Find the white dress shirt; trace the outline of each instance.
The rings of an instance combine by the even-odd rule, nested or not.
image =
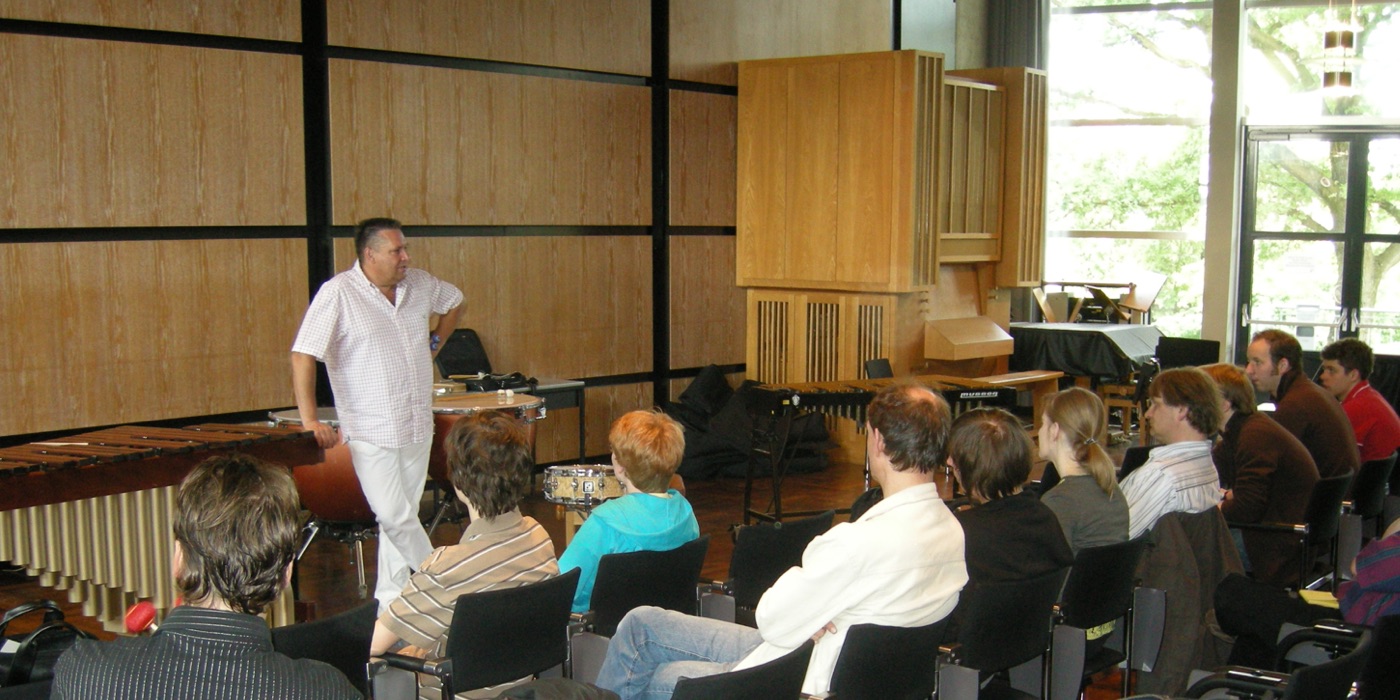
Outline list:
[[[398,448],[427,441],[432,438],[432,373],[428,321],[431,313],[443,314],[460,304],[464,296],[458,288],[419,269],[410,268],[396,288],[394,304],[365,276],[358,262],[322,285],[307,311],[292,349],[325,362],[334,392],[342,439],[368,442],[381,448]]]
[[[1207,441],[1187,441],[1157,447],[1151,451],[1147,462],[1130,474],[1120,485],[1129,507],[1129,537],[1135,538],[1151,529],[1162,515],[1172,512],[1200,513],[1215,507],[1223,500],[1219,479],[1211,455],[1211,443]]]

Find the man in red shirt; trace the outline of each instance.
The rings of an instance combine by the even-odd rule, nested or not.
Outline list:
[[[1387,400],[1369,384],[1368,379],[1374,366],[1373,350],[1357,338],[1346,338],[1330,344],[1321,351],[1322,367],[1320,379],[1323,386],[1341,401],[1341,405],[1353,427],[1360,450],[1360,458],[1364,462],[1388,457],[1400,447],[1400,418]]]

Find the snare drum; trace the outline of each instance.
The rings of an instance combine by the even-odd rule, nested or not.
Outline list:
[[[327,522],[367,523],[376,521],[375,515],[364,497],[362,488],[354,470],[348,445],[342,442],[324,452],[324,462],[296,467],[291,471],[303,504],[315,517]],[[270,412],[269,417],[276,426],[302,426],[298,409]],[[337,412],[335,408],[317,408],[317,420],[338,428]]]
[[[545,402],[543,398],[518,393],[508,398],[490,392],[436,397],[433,404],[434,422],[434,439],[429,461],[429,475],[437,484],[449,485],[448,471],[442,443],[451,428],[461,417],[485,411],[503,411],[514,417],[523,424],[533,457],[535,444],[536,432],[535,422],[546,417]]]
[[[553,503],[574,507],[590,508],[606,500],[624,495],[625,491],[622,483],[615,475],[613,467],[604,465],[551,466],[546,471],[543,490],[544,498]]]

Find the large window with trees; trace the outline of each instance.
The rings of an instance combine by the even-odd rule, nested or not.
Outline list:
[[[1247,0],[1242,18],[1247,39],[1237,47],[1245,124],[1306,127],[1285,138],[1279,129],[1252,128],[1246,141],[1250,190],[1243,192],[1239,272],[1241,333],[1269,325],[1313,329],[1318,341],[1357,328],[1368,341],[1393,343],[1400,332],[1400,300],[1386,308],[1387,290],[1400,285],[1387,271],[1400,262],[1397,185],[1396,141],[1382,138],[1400,111],[1400,91],[1393,88],[1400,64],[1400,3],[1367,1]],[[1170,335],[1199,336],[1202,322],[1208,124],[1212,85],[1212,1],[1130,2],[1119,0],[1055,0],[1050,31],[1051,140],[1049,162],[1050,234],[1045,279],[1130,282],[1152,273],[1168,276],[1154,310],[1154,322]],[[1323,30],[1339,18],[1357,25],[1353,94],[1334,98],[1321,91]],[[1363,139],[1321,127],[1367,122]]]

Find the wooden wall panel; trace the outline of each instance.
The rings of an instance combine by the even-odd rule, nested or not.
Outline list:
[[[296,0],[203,0],[199,2],[183,0],[0,0],[0,17],[8,18],[219,35],[290,41],[300,41],[300,3]]]
[[[191,226],[218,225],[296,225],[305,223],[305,198],[300,60],[293,56],[5,34],[0,39],[0,162],[24,165],[0,172],[0,227]]]
[[[731,226],[735,225],[736,140],[737,98],[732,96],[682,91],[671,91],[670,138],[670,224],[677,226]]]
[[[332,45],[462,57],[640,75],[650,74],[650,3],[646,0],[474,0],[468,4],[458,0],[327,0],[328,38]]]
[[[735,239],[731,236],[677,236],[670,239],[671,268],[670,365],[677,368],[701,366],[709,364],[736,364],[744,362],[745,291],[734,284]]]
[[[640,236],[504,237],[457,238],[443,237],[414,237],[411,226],[407,230],[412,264],[455,284],[465,292],[464,308],[458,326],[477,330],[495,371],[570,378],[646,372],[651,368],[652,307],[650,238]],[[348,239],[336,240],[336,270],[346,270],[353,261],[353,243]]]
[[[408,224],[585,225],[645,225],[650,223],[650,108],[648,88],[508,75],[338,60],[331,62],[331,112],[334,221],[345,226],[371,215],[393,215]]]
[[[767,0],[763,2],[748,0],[671,0],[671,78],[730,85],[737,84],[736,61],[770,58],[878,51],[891,49],[891,3],[886,0]]]
[[[0,266],[7,271],[7,292],[0,296],[0,348],[0,390],[9,408],[0,412],[0,435],[15,434],[191,415],[203,415],[291,405],[288,350],[307,303],[305,243],[298,239],[0,244]]]

